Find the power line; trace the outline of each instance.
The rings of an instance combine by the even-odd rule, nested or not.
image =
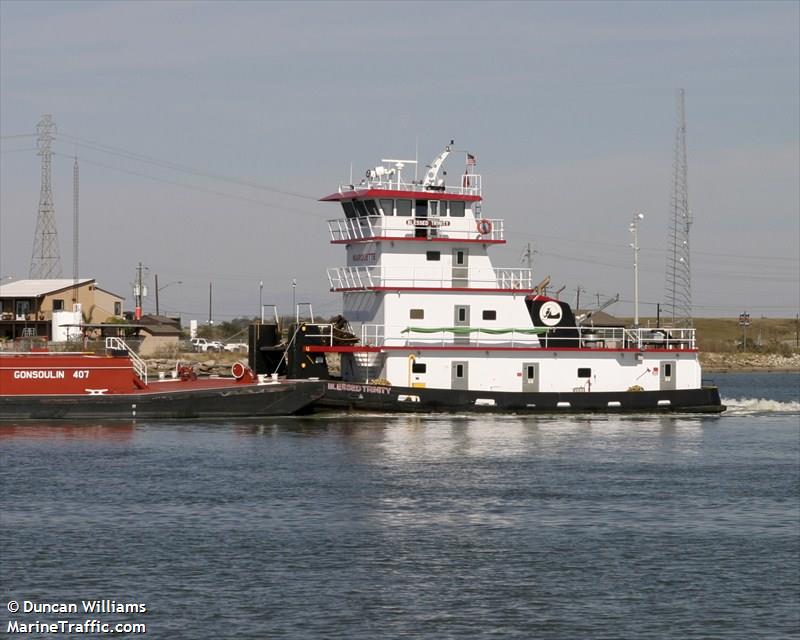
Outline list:
[[[90,141],[74,136],[67,135],[62,133],[59,137],[65,139],[78,146],[108,154],[192,175],[230,183],[278,194],[309,200],[318,201],[316,197],[286,190],[279,189],[258,183],[229,176],[218,174],[173,162],[160,159],[104,144]]]
[[[38,136],[38,133],[31,133],[27,134],[18,134],[4,135],[0,135],[1,140],[11,139],[26,138],[34,138]]]
[[[206,193],[226,198],[234,199],[269,208],[278,208],[282,211],[288,211],[317,218],[324,217],[318,214],[282,205],[275,205],[256,199],[206,188],[154,176],[136,171],[125,169],[119,167],[88,159],[83,156],[76,156],[84,163],[114,171],[162,183],[180,187],[188,190]],[[53,155],[66,158],[74,158],[75,156],[57,152],[53,152]]]

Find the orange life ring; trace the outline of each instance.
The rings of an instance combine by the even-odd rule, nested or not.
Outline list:
[[[478,232],[482,235],[489,235],[492,231],[492,224],[490,220],[485,219],[481,219],[477,221],[477,228]]]

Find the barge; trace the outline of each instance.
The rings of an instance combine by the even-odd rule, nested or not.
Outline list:
[[[264,376],[259,377],[241,363],[233,364],[231,378],[199,378],[189,366],[176,368],[175,375],[167,379],[150,379],[144,362],[119,338],[106,338],[103,354],[36,351],[15,353],[0,352],[0,421],[39,420],[73,420],[205,419],[291,415],[304,411],[325,393],[320,383],[307,380],[290,381]]]

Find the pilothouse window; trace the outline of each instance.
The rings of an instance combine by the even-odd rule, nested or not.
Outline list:
[[[404,199],[398,199],[396,202],[396,216],[411,216],[411,209],[412,201]]]
[[[465,203],[462,201],[452,201],[449,203],[450,213],[450,217],[465,217]]]
[[[342,201],[341,204],[347,218],[354,218],[358,215],[353,204],[352,201]]]
[[[364,203],[367,210],[371,216],[376,216],[380,215],[377,205],[375,200],[369,199],[371,200],[365,200]]]
[[[383,199],[379,200],[381,208],[383,211],[384,216],[390,216],[394,215],[394,201],[391,199]]]
[[[355,200],[353,202],[359,216],[363,216],[364,217],[368,216],[368,211],[363,201]]]

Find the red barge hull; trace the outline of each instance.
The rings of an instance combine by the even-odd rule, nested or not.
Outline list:
[[[131,359],[126,355],[113,355],[37,353],[0,354],[0,421],[20,420],[169,419],[204,419],[290,415],[301,413],[324,394],[323,384],[313,381],[275,381],[256,383],[249,374],[239,378],[173,379],[147,383],[136,374]]]

